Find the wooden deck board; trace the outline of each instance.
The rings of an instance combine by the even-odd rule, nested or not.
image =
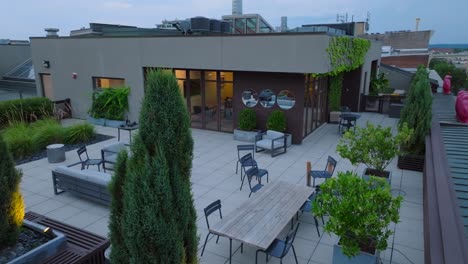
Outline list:
[[[240,206],[239,210],[235,210],[209,229],[211,232],[240,241],[241,242],[265,250],[271,244],[293,217],[307,199],[314,191],[314,189],[306,186],[298,185],[280,181],[276,181],[263,187],[261,190]]]

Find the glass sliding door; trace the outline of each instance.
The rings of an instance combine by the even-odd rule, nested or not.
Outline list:
[[[218,125],[218,121],[219,105],[218,101],[219,101],[217,81],[217,71],[204,71],[204,89],[202,93],[204,96],[204,106],[202,110],[204,110],[204,129],[214,130],[219,131]]]
[[[204,111],[202,106],[203,106],[202,96],[201,81],[201,71],[190,71],[190,74],[188,82],[188,88],[189,104],[191,108],[191,121],[192,127],[197,128],[203,128],[203,115]]]
[[[233,79],[233,72],[221,72],[220,75],[221,80],[220,87],[220,104],[221,102],[220,108],[222,109],[220,112],[220,130],[226,132],[233,132],[233,92],[234,88]]]

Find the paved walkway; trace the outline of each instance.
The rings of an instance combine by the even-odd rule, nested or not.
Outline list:
[[[212,132],[194,129],[192,133],[195,143],[192,177],[192,189],[198,216],[197,221],[201,248],[208,229],[203,214],[203,208],[217,199],[221,199],[223,215],[226,215],[248,199],[249,192],[246,186],[240,192],[240,175],[235,173],[237,158],[236,145],[242,143],[232,139],[232,134]],[[107,237],[108,227],[109,209],[96,203],[81,199],[66,193],[57,196],[53,194],[51,170],[59,164],[49,164],[46,158],[18,166],[24,173],[21,186],[27,209]],[[334,149],[340,137],[335,124],[326,124],[307,137],[301,145],[293,145],[286,154],[272,158],[268,153],[256,153],[255,157],[260,167],[269,170],[271,182],[279,180],[300,184],[306,184],[305,174],[306,162],[311,160],[313,169],[323,169],[329,154],[338,160],[337,171],[353,170],[360,174],[364,171],[364,166],[354,167],[346,160],[341,159]],[[423,201],[422,173],[398,170],[395,159],[388,168],[392,173],[392,188],[395,194],[400,193],[406,197],[401,209],[401,222],[396,225],[396,236],[389,239],[389,247],[394,246],[392,263],[404,264],[409,262],[402,253],[414,263],[424,263],[423,216],[422,199]],[[325,234],[318,237],[312,217],[306,213],[300,217],[301,225],[294,243],[298,255],[299,263],[331,263],[333,246],[338,240],[337,236]],[[209,241],[204,255],[201,259],[201,263],[226,263],[229,253],[229,239],[220,238],[219,243],[215,244],[215,238]],[[362,118],[358,121],[358,125],[364,125],[366,121],[394,127],[398,120],[379,114],[363,113]],[[242,255],[239,249],[239,243],[233,242],[233,248],[237,249],[233,257],[233,263],[255,263],[255,248],[245,247]],[[118,140],[114,138],[88,147],[89,158],[99,158],[101,148]],[[66,153],[67,160],[63,164],[67,165],[79,161],[75,150]],[[117,136],[117,128],[97,127],[98,133]],[[390,263],[391,249],[381,253],[384,263]],[[295,263],[291,252],[284,259],[284,263]],[[77,122],[85,122],[80,120],[65,120],[64,125]],[[122,133],[123,140],[128,140],[128,133]],[[264,257],[259,257],[260,263],[265,263]],[[273,258],[269,263],[280,263]],[[216,214],[210,220],[216,221]],[[323,229],[320,225],[320,232],[323,233]]]

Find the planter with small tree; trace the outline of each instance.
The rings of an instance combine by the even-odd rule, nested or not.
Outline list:
[[[368,179],[370,175],[385,178],[390,183],[391,179],[391,175],[390,171],[385,171],[385,169],[396,156],[402,153],[399,145],[408,141],[412,136],[413,130],[408,128],[406,124],[401,125],[399,133],[395,136],[393,135],[390,127],[375,126],[371,123],[368,122],[365,128],[357,127],[355,132],[348,130],[343,136],[336,149],[339,154],[344,158],[350,160],[353,165],[362,164],[367,165],[363,177]]]
[[[431,88],[427,71],[423,66],[420,66],[413,79],[405,101],[405,105],[401,112],[400,125],[404,123],[408,124],[408,126],[414,128],[414,136],[407,142],[400,147],[406,152],[406,154],[398,156],[398,168],[422,172],[424,167],[425,139],[426,136],[429,131],[432,117],[432,95]]]
[[[245,108],[240,111],[239,116],[238,128],[234,130],[234,139],[237,140],[251,142],[255,142],[255,139],[256,135],[260,132],[254,129],[257,127],[256,113],[253,109],[247,108]]]
[[[286,143],[287,147],[291,146],[292,142],[292,135],[288,133],[285,133],[287,124],[286,118],[284,112],[279,110],[273,110],[268,117],[266,126],[268,130],[271,130],[283,133],[286,135]]]
[[[333,264],[374,264],[378,263],[379,257],[379,252],[387,249],[387,240],[393,232],[388,228],[391,222],[397,223],[399,220],[399,210],[402,200],[401,196],[393,197],[390,190],[390,185],[384,180],[377,178],[372,178],[366,182],[353,172],[339,172],[337,177],[333,177],[320,186],[320,192],[314,202],[313,213],[317,217],[329,216],[329,221],[325,224],[324,229],[326,232],[336,234],[340,239],[338,245],[334,245],[333,256]]]

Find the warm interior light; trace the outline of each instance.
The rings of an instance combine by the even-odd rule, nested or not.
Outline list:
[[[47,233],[50,229],[50,227],[46,227],[43,231],[45,233]]]

